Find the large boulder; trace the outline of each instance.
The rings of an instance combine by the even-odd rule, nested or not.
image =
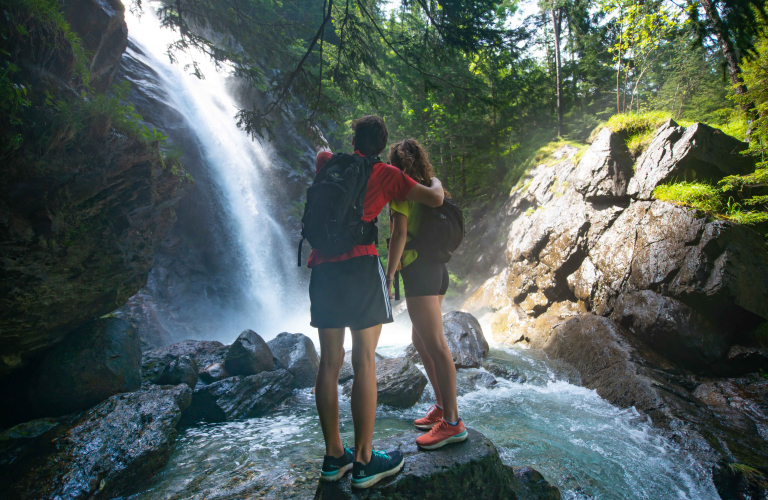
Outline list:
[[[702,370],[722,359],[728,351],[729,343],[720,330],[715,327],[698,313],[678,300],[660,295],[649,290],[621,294],[615,304],[611,317],[616,322],[631,332],[639,339],[669,359],[692,369]]]
[[[293,376],[296,387],[301,388],[314,386],[319,366],[319,357],[312,341],[309,337],[300,333],[291,333],[283,332],[267,343],[273,355]]]
[[[4,485],[2,497],[10,500],[36,498],[65,498],[69,499],[114,498],[133,493],[165,466],[173,450],[177,432],[176,425],[182,412],[191,402],[191,390],[184,384],[172,388],[154,386],[130,393],[116,395],[82,414],[59,419],[45,419],[21,424],[0,434],[0,481]]]
[[[421,434],[416,431],[410,431],[373,443],[377,450],[400,450],[404,456],[404,465],[401,472],[378,483],[370,489],[353,491],[349,481],[327,482],[320,481],[315,494],[315,500],[370,499],[396,498],[401,500],[431,498],[463,500],[469,498],[480,500],[515,499],[523,500],[544,499],[556,500],[560,498],[559,490],[549,484],[533,469],[517,470],[503,464],[495,447],[485,436],[472,429],[468,429],[469,437],[462,443],[442,448],[438,453],[420,451],[414,441]]]
[[[190,406],[183,414],[181,425],[188,426],[202,421],[212,423],[245,418],[256,417],[266,414],[288,397],[293,389],[293,376],[286,370],[262,371],[256,375],[244,376],[235,376],[197,387]]]
[[[61,343],[46,353],[34,373],[27,395],[29,405],[37,416],[58,416],[89,408],[117,393],[135,391],[141,386],[141,355],[139,339],[136,331],[130,323],[118,318],[102,318],[89,323],[72,333]]]
[[[747,149],[747,144],[704,124],[696,123],[687,128],[680,127],[671,119],[657,130],[652,142],[638,160],[635,169],[635,174],[629,182],[628,193],[637,199],[651,200],[653,190],[660,184],[680,180],[716,181],[727,175],[743,175],[754,169],[755,159],[739,153]]]
[[[612,132],[609,128],[604,127],[582,157],[575,171],[575,187],[588,201],[609,200],[620,199],[626,197],[628,183],[633,174],[633,160],[621,135]]]
[[[458,311],[454,311],[443,316],[443,331],[455,364],[457,368],[465,368],[480,367],[488,354],[489,346],[483,334],[482,329],[477,319],[469,313]]]
[[[262,337],[255,332],[249,329],[242,332],[229,348],[224,361],[224,365],[228,373],[232,375],[254,375],[264,371],[271,371],[274,367],[273,355],[269,347]]]
[[[407,408],[413,406],[420,398],[427,384],[428,380],[416,366],[405,358],[385,358],[376,362],[377,395],[377,403],[400,408]],[[347,396],[351,395],[353,381],[349,380],[343,387],[342,392]]]

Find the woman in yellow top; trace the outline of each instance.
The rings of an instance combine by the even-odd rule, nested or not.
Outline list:
[[[386,278],[390,284],[400,264],[408,311],[413,325],[412,338],[436,394],[436,402],[425,418],[415,420],[416,428],[430,431],[416,440],[420,448],[432,450],[450,443],[467,439],[467,431],[458,415],[455,366],[443,332],[441,305],[449,283],[449,275],[445,264],[432,261],[428,255],[419,255],[416,250],[404,250],[406,242],[418,235],[422,211],[429,209],[417,202],[392,200],[390,204],[392,232]],[[389,153],[389,163],[402,170],[413,179],[426,186],[430,186],[434,175],[426,151],[415,139],[407,139],[392,146]]]

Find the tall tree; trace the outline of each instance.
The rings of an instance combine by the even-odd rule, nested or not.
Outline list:
[[[555,6],[554,0],[550,3],[550,10],[552,19],[554,42],[554,52],[556,75],[557,107],[557,135],[562,137],[563,115],[563,95],[561,69],[561,53],[560,49],[561,27],[562,15],[563,9],[559,6]]]

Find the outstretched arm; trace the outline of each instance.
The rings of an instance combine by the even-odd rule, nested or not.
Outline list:
[[[435,208],[441,206],[444,198],[444,191],[438,178],[434,177],[431,180],[431,186],[427,187],[417,183],[408,193],[406,196],[406,200],[414,201]]]

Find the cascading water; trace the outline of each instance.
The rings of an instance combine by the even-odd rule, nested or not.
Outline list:
[[[294,242],[287,239],[284,229],[273,218],[270,207],[270,180],[283,174],[274,170],[272,152],[257,140],[253,140],[236,125],[234,117],[238,108],[228,88],[232,82],[229,69],[218,67],[201,53],[177,54],[179,60],[171,65],[166,53],[168,45],[175,40],[176,33],[161,27],[152,3],[145,3],[142,15],[131,14],[128,4],[126,15],[131,45],[125,57],[135,59],[154,71],[154,82],[132,81],[145,92],[180,115],[186,134],[193,136],[199,155],[210,171],[209,178],[215,185],[227,230],[237,248],[220,248],[219,252],[231,252],[237,269],[231,273],[245,297],[237,297],[241,307],[225,313],[216,331],[209,332],[205,337],[230,342],[242,329],[251,328],[268,338],[287,330],[306,331],[308,326],[308,309],[306,287],[296,270]],[[187,71],[193,60],[204,76],[201,80]],[[209,310],[198,310],[199,316],[203,318],[217,312]]]
[[[562,490],[564,499],[666,499],[718,499],[712,480],[704,468],[672,443],[633,409],[621,410],[601,399],[595,392],[570,383],[570,374],[535,351],[497,347],[490,352],[495,361],[526,376],[525,384],[501,380],[492,388],[474,388],[467,378],[481,370],[459,370],[459,411],[467,424],[488,436],[498,447],[505,462],[514,465],[533,465]],[[183,71],[184,61],[171,65],[164,53],[175,34],[162,28],[148,5],[142,18],[127,15],[132,46],[128,55],[153,70],[153,80],[133,81],[181,116],[183,132],[192,136],[217,188],[220,204],[237,248],[233,250],[238,269],[234,273],[246,295],[245,306],[209,337],[228,342],[243,328],[253,328],[268,338],[283,330],[301,331],[317,338],[308,325],[306,286],[296,272],[293,244],[270,213],[268,178],[275,177],[269,150],[235,127],[235,102],[226,91],[228,76],[202,57],[195,57],[207,79],[201,81]],[[315,482],[323,447],[312,394],[307,389],[296,392],[279,410],[266,417],[198,427],[181,431],[174,454],[164,472],[134,499],[278,497],[299,483]],[[420,403],[408,410],[379,408],[375,439],[411,428],[412,419],[425,413],[434,395],[428,387]],[[409,325],[401,319],[383,329],[379,352],[389,356],[400,355],[409,338]],[[349,399],[341,397],[342,438],[354,441]],[[200,310],[200,318],[212,311]]]

